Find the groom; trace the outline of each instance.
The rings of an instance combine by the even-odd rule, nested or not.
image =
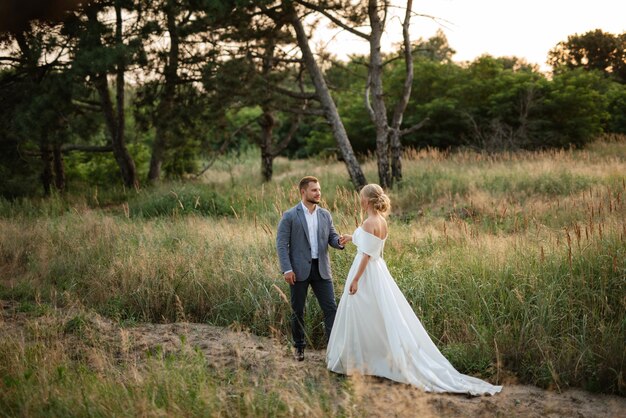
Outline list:
[[[292,314],[292,334],[296,351],[296,359],[300,361],[304,360],[305,335],[304,328],[304,315],[305,303],[309,286],[311,286],[324,314],[324,318],[326,337],[329,338],[335,316],[336,309],[328,251],[328,245],[338,249],[344,248],[340,243],[340,237],[335,230],[330,212],[320,207],[321,189],[318,179],[308,175],[299,182],[301,202],[285,212],[278,226],[276,245],[281,269],[285,280],[290,286]]]

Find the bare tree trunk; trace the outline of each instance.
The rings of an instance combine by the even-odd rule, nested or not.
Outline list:
[[[47,134],[43,133],[38,139],[40,152],[40,156],[42,164],[42,170],[40,176],[45,197],[50,196],[52,183],[54,178],[53,171],[53,156]],[[31,48],[27,40],[27,34],[23,31],[16,31],[14,35],[23,57],[26,63],[26,71],[31,82],[38,84],[41,80],[37,70],[38,68],[39,51]]]
[[[273,175],[273,162],[274,156],[272,153],[268,153],[266,150],[262,149],[262,156],[261,154],[262,162],[262,173],[264,182],[271,182]]]
[[[401,133],[400,129],[405,111],[410,98],[414,76],[412,49],[410,39],[409,30],[412,6],[412,0],[407,0],[405,16],[403,23],[403,41],[405,64],[406,74],[402,96],[394,108],[390,133],[391,157],[391,183],[402,180],[402,154]]]
[[[148,174],[148,181],[153,183],[160,180],[162,163],[164,157],[165,151],[165,145],[166,141],[164,137],[164,128],[160,127],[161,123],[159,121],[156,125],[154,142],[153,142]]]
[[[136,187],[136,178],[134,162],[126,150],[124,141],[123,132],[119,133],[120,124],[117,120],[109,90],[106,74],[95,74],[94,84],[99,94],[105,121],[107,127],[111,138],[112,151],[120,170],[124,184],[128,187]]]
[[[262,133],[258,142],[261,150],[262,168],[262,173],[264,182],[271,182],[273,174],[273,160],[286,148],[293,138],[301,123],[302,114],[298,113],[296,117],[292,121],[289,132],[284,136],[280,142],[274,143],[274,136],[273,131],[276,125],[276,121],[272,110],[264,108],[264,112],[259,123],[262,129]],[[305,109],[306,103],[303,107]]]
[[[43,164],[41,176],[42,185],[44,190],[45,197],[50,196],[51,191],[51,187],[53,180],[52,157],[52,153],[49,145],[47,140],[43,139],[40,143],[40,151],[42,163]]]
[[[296,113],[290,129],[286,136],[278,142],[274,144],[274,130],[277,124],[277,121],[274,113],[276,109],[275,102],[271,94],[261,99],[263,103],[261,106],[264,113],[258,118],[258,123],[261,128],[261,134],[258,138],[257,142],[261,150],[261,169],[264,182],[271,182],[273,174],[273,161],[289,144],[298,128],[301,121],[302,115],[306,110],[308,98],[298,97],[297,98],[304,101],[301,111],[293,111]],[[276,37],[269,35],[263,56],[261,73],[263,78],[267,78],[270,74],[275,65]],[[305,96],[301,78],[299,76],[301,94]],[[277,31],[285,24],[279,21],[275,29]]]
[[[124,133],[125,122],[124,113],[124,80],[125,66],[122,57],[116,67],[117,115],[112,101],[106,72],[99,71],[95,71],[93,75],[93,82],[99,94],[101,107],[104,115],[105,122],[111,137],[111,145],[114,156],[119,167],[124,184],[128,187],[138,187],[135,164],[126,147]],[[115,4],[116,18],[116,41],[119,47],[122,45],[122,24],[121,7],[118,0]],[[92,24],[97,25],[97,10],[87,6],[86,11],[87,17]],[[98,34],[92,41],[93,45],[101,46],[101,42]]]
[[[156,182],[160,180],[162,163],[168,143],[169,129],[168,124],[175,100],[176,87],[178,80],[178,72],[180,40],[176,20],[176,6],[173,1],[168,1],[165,10],[167,18],[167,27],[170,38],[170,48],[168,54],[168,61],[165,67],[165,83],[163,93],[157,109],[157,120],[155,124],[156,131],[152,151],[148,176],[149,182]]]
[[[93,83],[99,94],[100,102],[106,125],[113,142],[115,137],[117,139],[117,123],[108,84],[106,73],[99,73],[94,75]]]
[[[273,175],[273,162],[274,156],[272,144],[273,144],[273,134],[276,123],[276,119],[271,107],[271,100],[263,100],[264,104],[262,106],[263,113],[257,122],[261,128],[261,135],[259,139],[259,144],[261,152],[261,169],[264,182],[270,182]],[[267,42],[263,56],[261,73],[264,78],[268,77],[274,66],[274,57],[276,45],[276,41],[274,37],[270,36]],[[277,28],[282,27],[282,23]]]
[[[264,182],[268,182],[271,181],[273,173],[273,160],[274,158],[272,146],[273,138],[273,132],[276,122],[275,118],[271,110],[264,106],[263,110],[263,114],[259,120],[259,124],[261,128],[260,144],[261,154],[261,168]]]
[[[368,13],[371,31],[367,38],[370,44],[370,58],[365,98],[365,104],[371,119],[376,129],[376,150],[380,185],[385,188],[393,186],[394,180],[402,180],[402,150],[401,137],[420,128],[426,122],[424,121],[406,130],[401,130],[403,115],[409,101],[414,76],[413,71],[413,60],[409,32],[412,4],[412,0],[407,0],[403,25],[404,56],[406,72],[402,95],[394,109],[391,126],[389,126],[384,98],[383,75],[383,63],[381,54],[380,41],[385,28],[386,15],[389,5],[387,1],[381,2],[381,9],[377,0],[368,0]],[[384,11],[382,18],[380,11]]]
[[[359,191],[367,182],[359,163],[356,158],[350,142],[334,102],[325,81],[321,70],[318,65],[310,48],[307,37],[302,23],[291,3],[285,3],[291,15],[291,23],[296,33],[298,43],[309,74],[315,86],[316,92],[320,100],[326,118],[331,127],[333,134],[345,163],[353,184]]]
[[[391,180],[390,187],[396,182],[400,182],[402,179],[402,145],[399,130],[395,129],[390,131],[389,140],[391,148]]]
[[[65,191],[65,186],[66,182],[65,177],[64,162],[61,148],[60,144],[55,143],[53,146],[54,175],[56,189],[61,192]]]
[[[116,89],[117,123],[116,135],[112,137],[112,148],[117,162],[120,167],[124,183],[128,187],[138,187],[138,183],[135,164],[126,146],[125,139],[125,105],[124,101],[125,77],[125,62],[123,54],[117,54],[119,55],[116,71]],[[116,30],[115,37],[117,46],[121,48],[123,44],[122,35],[122,23],[121,0],[115,1],[116,25]]]
[[[391,181],[388,148],[389,150],[387,113],[384,99],[384,95],[382,77],[382,69],[383,65],[381,53],[381,39],[384,29],[385,21],[379,14],[378,0],[369,0],[368,5],[368,12],[371,30],[370,37],[370,55],[368,79],[368,83],[366,87],[366,103],[371,119],[375,126],[376,136],[376,152],[380,186],[387,189],[390,185]],[[386,14],[386,2],[383,2],[383,6]]]
[[[376,151],[380,185],[384,187],[392,187],[394,178],[401,179],[402,175],[401,154],[402,154],[401,137],[421,128],[427,119],[422,121],[410,128],[401,130],[403,115],[410,97],[413,78],[413,70],[412,53],[409,34],[409,29],[412,5],[412,0],[407,0],[403,25],[404,55],[407,75],[405,80],[403,94],[395,107],[391,126],[389,126],[384,95],[383,78],[383,62],[381,52],[381,37],[384,32],[389,4],[389,0],[367,0],[367,11],[370,23],[370,33],[367,34],[350,25],[349,20],[339,18],[331,12],[332,8],[327,4],[321,5],[317,2],[312,2],[304,0],[294,0],[298,3],[325,16],[338,26],[366,40],[370,46],[370,57],[365,94],[365,105],[371,119],[375,126],[376,136]],[[390,146],[391,148],[391,165],[390,162]]]

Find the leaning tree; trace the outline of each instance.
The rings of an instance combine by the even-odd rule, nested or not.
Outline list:
[[[413,47],[410,39],[409,28],[412,15],[412,0],[407,0],[402,27],[403,40],[402,51],[406,74],[401,95],[393,106],[393,113],[389,122],[383,78],[384,67],[398,57],[384,60],[381,44],[382,37],[387,28],[387,19],[391,5],[389,1],[366,0],[354,4],[349,1],[335,1],[311,2],[303,0],[295,0],[299,4],[324,16],[337,26],[367,41],[370,47],[367,81],[365,91],[365,105],[376,131],[376,151],[380,186],[387,188],[392,186],[394,180],[401,180],[402,176],[401,156],[402,152],[401,138],[421,128],[427,120],[424,120],[408,128],[402,128],[403,117],[411,94],[413,80]],[[369,33],[356,28],[365,20],[369,21]]]

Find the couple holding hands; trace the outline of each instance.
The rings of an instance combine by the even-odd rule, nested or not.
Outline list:
[[[302,201],[284,213],[278,227],[276,243],[280,265],[285,281],[289,284],[292,313],[292,335],[298,361],[304,360],[305,337],[304,324],[305,302],[310,285],[323,311],[326,335],[328,339],[327,354],[327,368],[333,372],[350,375],[354,374],[373,375],[412,385],[429,392],[467,393],[473,395],[496,394],[503,386],[494,386],[477,378],[459,373],[440,352],[432,341],[392,277],[382,256],[385,242],[388,236],[386,216],[390,208],[390,199],[377,184],[368,184],[360,190],[361,206],[368,216],[352,235],[339,235],[335,230],[330,212],[320,207],[321,189],[318,179],[308,176],[300,180],[299,187]],[[358,249],[348,275],[338,309],[335,300],[328,250],[329,246],[342,250],[351,241]]]

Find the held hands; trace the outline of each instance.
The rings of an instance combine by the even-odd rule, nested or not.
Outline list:
[[[289,271],[291,272],[284,273],[284,278],[286,282],[290,285],[294,285],[296,278],[295,274],[293,271]]]
[[[342,247],[343,246],[347,243],[352,241],[352,236],[347,234],[342,234],[339,238],[339,243]]]
[[[357,292],[358,288],[358,279],[354,279],[351,283],[349,290],[349,294],[352,295],[353,295]]]

